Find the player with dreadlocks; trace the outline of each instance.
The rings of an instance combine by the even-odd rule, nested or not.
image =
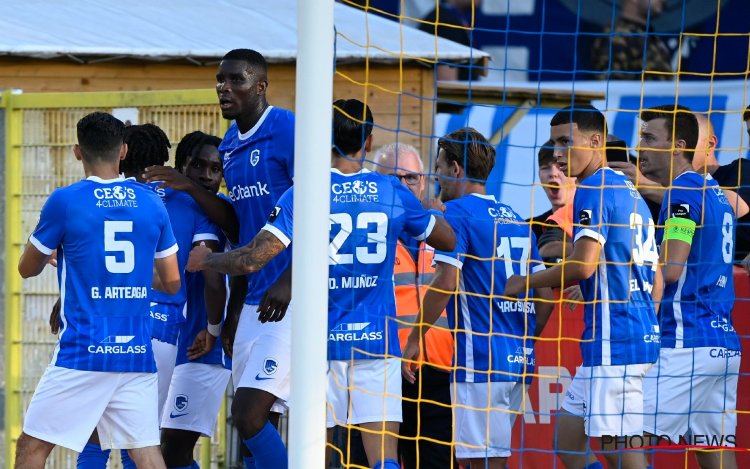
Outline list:
[[[171,468],[198,468],[197,463],[193,459],[194,446],[200,436],[212,437],[225,390],[230,377],[231,363],[223,356],[220,344],[216,343],[210,351],[200,356],[206,344],[206,338],[212,332],[207,329],[207,317],[206,300],[211,301],[210,292],[206,290],[203,275],[186,272],[184,278],[187,290],[186,320],[181,326],[177,344],[177,358],[161,422],[161,449],[167,466]],[[223,174],[218,148],[221,138],[197,131],[185,135],[177,146],[175,158],[175,169],[211,194],[217,194]],[[234,294],[234,299],[239,298],[240,309],[244,299],[247,282],[243,277],[237,277],[238,283],[244,290]],[[220,236],[219,249],[223,250],[225,242],[224,236]]]
[[[183,277],[180,290],[173,296],[154,289],[151,293],[152,344],[157,367],[159,414],[160,419],[169,388],[177,354],[177,341],[181,325],[185,320],[183,310],[187,296],[184,275],[184,269],[190,248],[201,243],[217,251],[220,230],[211,223],[192,198],[181,192],[161,187],[158,182],[150,184],[161,198],[167,208],[179,250],[177,254],[180,273]],[[168,161],[170,144],[168,138],[162,129],[152,123],[127,127],[123,141],[128,145],[127,155],[120,165],[120,171],[127,177],[133,177],[140,182],[144,181],[141,177],[146,167],[163,164]],[[220,330],[226,292],[222,277],[218,274],[210,272],[201,277],[210,293],[205,296],[212,301],[208,304],[208,332]],[[92,440],[80,454],[78,460],[78,469],[105,469],[109,452],[102,452],[94,434]],[[203,344],[195,345],[193,356],[197,358],[211,351],[214,347],[216,335],[206,334]],[[132,462],[123,457],[123,464],[127,469]]]

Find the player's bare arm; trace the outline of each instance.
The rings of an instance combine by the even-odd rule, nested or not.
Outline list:
[[[290,265],[277,280],[266,292],[258,308],[259,317],[258,318],[261,323],[270,322],[277,322],[282,320],[286,313],[291,300],[292,284],[292,266]]]
[[[456,292],[458,272],[455,266],[437,261],[433,280],[424,297],[420,314],[417,324],[413,327],[403,351],[402,376],[411,383],[415,383],[416,377],[413,366],[419,357],[422,339],[447,306],[450,299]]]
[[[193,197],[212,222],[221,228],[231,243],[239,243],[239,222],[232,206],[229,202],[213,194],[172,167],[164,166],[152,166],[145,169],[144,178],[150,182],[161,181],[161,187],[167,187],[185,192]]]
[[[534,334],[537,338],[541,335],[554,307],[554,296],[551,288],[545,287],[535,289],[534,299],[536,316],[536,325]]]
[[[456,240],[454,231],[445,219],[439,216],[435,216],[435,225],[432,231],[425,241],[436,250],[450,252],[455,248]]]
[[[161,290],[169,294],[175,294],[179,291],[181,284],[181,278],[176,254],[172,254],[166,257],[157,259],[154,260],[154,267],[159,280]]]
[[[507,280],[505,292],[505,296],[515,296],[533,288],[534,289],[547,287],[554,288],[591,277],[597,268],[601,245],[597,240],[587,237],[581,237],[574,245],[572,254],[561,263],[527,277],[518,275],[514,275]]]
[[[30,242],[28,242],[20,258],[18,266],[18,271],[22,278],[28,278],[36,276],[41,273],[52,257],[52,255],[45,254],[40,251]]]
[[[212,351],[216,341],[216,339],[220,336],[224,309],[226,302],[226,290],[223,275],[213,270],[206,270],[202,273],[204,280],[204,298],[208,324],[206,328],[201,330],[194,339],[192,344],[187,348],[187,356],[189,360],[194,360]],[[203,244],[214,252],[218,251],[219,246],[216,241],[207,240],[199,243],[194,243],[194,246]]]
[[[266,230],[261,230],[250,243],[231,252],[213,254],[206,246],[197,246],[191,251],[186,270],[192,272],[211,269],[230,275],[241,275],[256,272],[287,247],[275,236]]]

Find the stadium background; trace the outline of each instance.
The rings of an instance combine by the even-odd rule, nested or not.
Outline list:
[[[5,167],[3,180],[5,221],[4,236],[4,410],[6,457],[19,430],[24,408],[51,353],[55,338],[47,332],[46,318],[57,289],[51,271],[34,280],[22,283],[14,269],[20,248],[35,223],[40,206],[52,189],[78,179],[81,171],[70,156],[76,119],[93,109],[116,110],[122,117],[163,126],[173,142],[189,131],[198,129],[221,135],[227,124],[219,116],[212,87],[216,61],[229,47],[253,47],[266,54],[271,62],[269,99],[273,105],[294,108],[294,1],[275,2],[275,9],[230,2],[197,2],[189,11],[169,1],[154,6],[140,0],[109,11],[95,2],[78,0],[54,14],[35,14],[43,3],[4,2],[0,9],[0,26],[10,33],[0,40],[0,88],[4,89],[0,111],[0,149]],[[749,3],[744,1],[667,1],[666,14],[654,23],[655,30],[680,48],[680,73],[673,82],[644,84],[639,80],[594,82],[585,50],[614,13],[607,0],[485,0],[476,13],[472,44],[493,57],[482,83],[495,87],[504,107],[473,100],[457,113],[432,115],[443,103],[433,74],[436,62],[456,61],[484,63],[482,53],[412,31],[380,17],[395,19],[409,25],[435,2],[373,0],[366,3],[368,15],[352,1],[336,5],[337,69],[334,96],[364,99],[373,107],[380,143],[396,140],[417,144],[430,168],[435,154],[431,138],[468,124],[489,135],[498,131],[514,110],[509,87],[531,90],[564,89],[571,95],[593,92],[605,97],[592,103],[606,112],[613,132],[635,148],[637,110],[655,104],[678,102],[711,114],[719,140],[719,163],[746,156],[748,146],[740,114],[747,104]],[[519,453],[530,467],[550,456],[551,416],[577,361],[579,331],[567,320],[549,324],[538,362],[542,367],[530,393],[532,409],[516,430],[516,445],[521,439],[530,450]],[[488,188],[525,217],[549,209],[536,175],[536,148],[547,139],[548,120],[555,109],[538,107],[542,100],[524,104],[527,112],[507,134],[501,132],[497,163]],[[72,34],[69,26],[96,22],[99,15],[118,15],[124,27],[108,34]],[[255,36],[239,25],[222,23],[228,10],[266,28]],[[739,426],[745,429],[748,385],[745,364],[740,381]],[[750,326],[747,304],[738,299],[735,321],[744,341]],[[219,438],[210,455],[215,464],[226,462],[224,438]],[[49,467],[70,467],[71,455],[58,449]],[[736,276],[738,295],[750,299],[750,285],[746,274]],[[175,45],[168,52],[154,35],[158,28]],[[682,453],[672,456],[683,464],[693,460]],[[194,32],[188,37],[176,33],[185,30]]]

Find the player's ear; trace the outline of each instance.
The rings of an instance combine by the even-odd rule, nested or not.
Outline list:
[[[73,148],[73,150],[76,160],[81,161],[83,157],[80,146],[79,144],[75,144]]]
[[[364,148],[366,153],[367,152],[368,153],[372,151],[372,134],[370,134],[366,139],[364,143]]]
[[[126,143],[123,143],[120,148],[119,157],[118,157],[120,161],[124,160],[127,154],[128,146]]]
[[[598,148],[602,147],[603,138],[602,140],[602,134],[598,133],[593,133],[589,138],[589,143],[591,148]]]
[[[268,86],[268,81],[264,79],[259,79],[256,85],[257,94],[260,95],[265,94],[267,90]]]

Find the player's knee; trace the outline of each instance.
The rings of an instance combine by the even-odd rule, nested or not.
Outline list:
[[[246,401],[235,399],[232,404],[232,419],[234,424],[244,439],[251,437],[258,433],[265,425],[268,420],[268,412],[262,412],[262,410]]]
[[[176,467],[189,466],[193,460],[193,450],[196,438],[192,438],[189,432],[184,432],[179,430],[169,429],[163,429],[161,435],[161,451],[165,462],[168,467]]]

